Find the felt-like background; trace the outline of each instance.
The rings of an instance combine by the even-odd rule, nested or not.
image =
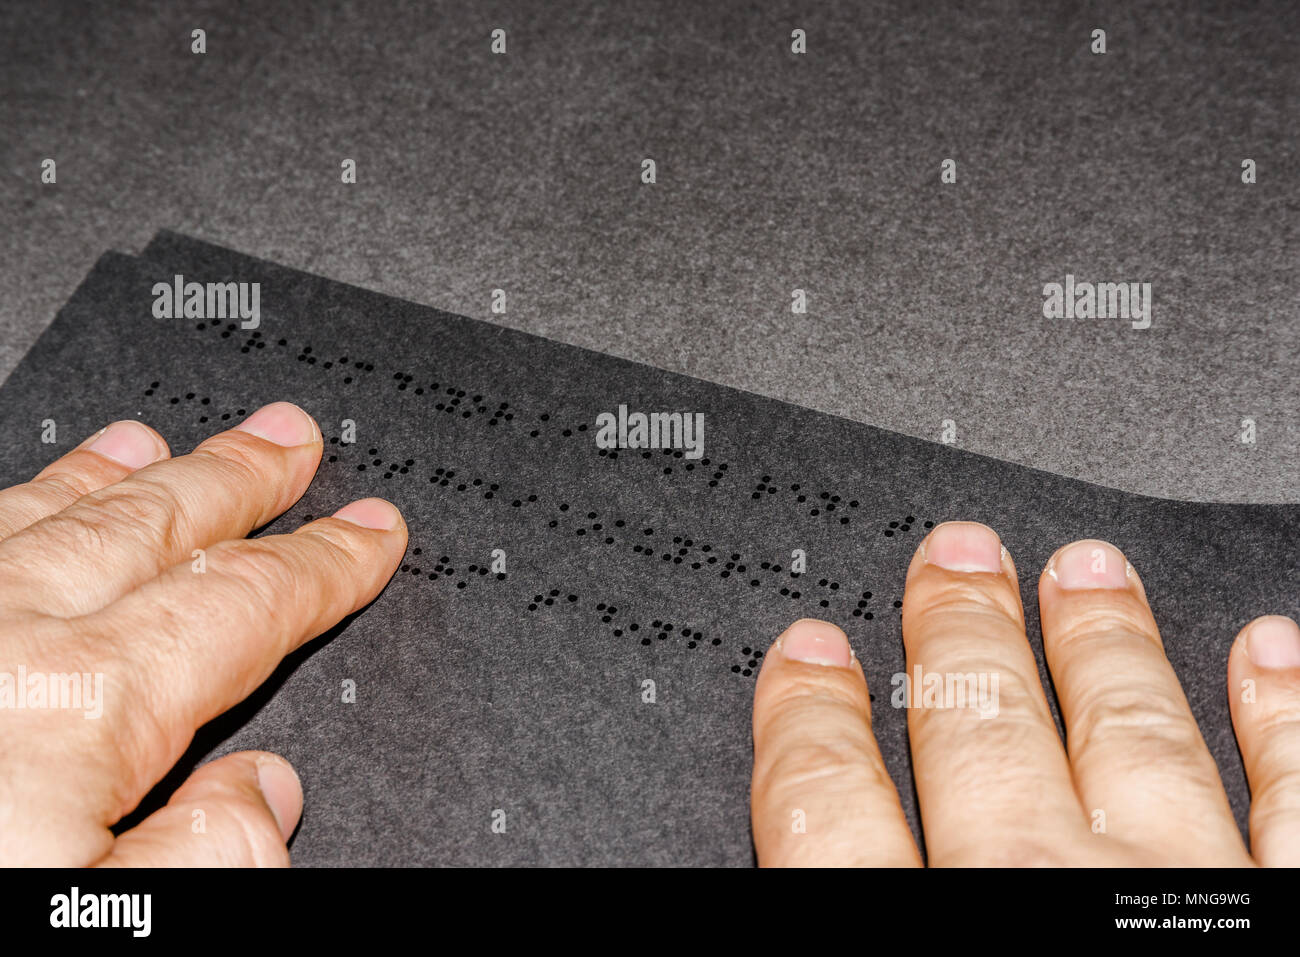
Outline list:
[[[904,669],[897,603],[907,562],[928,523],[963,517],[995,526],[1019,566],[1031,642],[1043,668],[1034,587],[1036,572],[1060,543],[1088,535],[1116,542],[1141,574],[1168,650],[1244,829],[1248,797],[1228,715],[1224,668],[1232,636],[1255,614],[1298,614],[1300,513],[1295,506],[1192,504],[1133,495],[1006,463],[367,292],[164,233],[141,259],[107,253],[0,392],[0,434],[34,436],[8,446],[0,481],[15,483],[113,417],[139,416],[160,429],[178,453],[260,404],[291,393],[317,418],[327,439],[326,461],[303,500],[268,529],[282,532],[358,496],[380,494],[400,505],[412,530],[408,561],[374,605],[297,654],[244,705],[205,728],[175,774],[145,805],[153,808],[197,760],[242,747],[274,749],[294,762],[304,781],[307,810],[292,852],[305,865],[502,863],[745,864],[753,861],[748,825],[749,723],[756,654],[796,617],[823,616],[846,627],[874,693],[874,728],[914,832],[918,824],[908,762],[905,712],[890,706],[891,677]],[[599,455],[590,423],[623,402],[633,409],[704,412],[707,464],[662,453]],[[151,287],[175,274],[263,283],[259,336],[219,323],[153,319]],[[499,547],[508,554],[505,580],[477,572]],[[807,551],[809,572],[795,579],[785,570],[793,548]],[[58,448],[34,440],[43,418],[59,423]],[[334,444],[344,418],[357,423],[357,445]],[[491,833],[491,812],[506,811],[507,833]],[[343,681],[356,681],[357,703],[341,703]],[[646,679],[656,682],[656,703],[641,699]]]
[[[370,288],[934,440],[950,418],[963,448],[1128,490],[1190,500],[1289,502],[1300,485],[1300,374],[1296,235],[1299,6],[1290,0],[1258,2],[821,2],[799,6],[718,2],[88,3],[54,1],[0,5],[0,375],[12,367],[107,245],[136,251],[164,225]],[[1047,322],[1040,288],[1070,272],[1084,279],[1151,281],[1156,302],[1152,328],[1138,332],[1112,321]],[[1087,47],[1093,28],[1107,29],[1109,53],[1095,57]],[[507,29],[508,55],[490,55],[489,32]],[[790,314],[791,289],[808,290],[809,314]],[[40,161],[57,158],[58,184],[40,185]],[[489,315],[491,289],[508,291],[507,313]],[[1258,422],[1257,445],[1238,442],[1243,417]],[[808,54],[789,53],[792,28],[807,30]],[[658,183],[640,185],[642,158],[658,161]],[[939,183],[941,160],[957,159],[957,184]],[[207,29],[208,53],[189,53],[193,28]],[[1241,159],[1258,162],[1258,184],[1240,183]],[[358,161],[358,183],[340,183],[342,158]]]

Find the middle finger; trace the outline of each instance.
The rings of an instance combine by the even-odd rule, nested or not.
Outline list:
[[[993,529],[974,522],[949,522],[936,527],[918,549],[909,568],[903,607],[903,632],[907,655],[909,737],[929,859],[934,864],[1006,864],[1049,863],[1067,841],[1087,831],[1064,750],[1039,680],[1037,664],[1027,641],[1015,567]]]

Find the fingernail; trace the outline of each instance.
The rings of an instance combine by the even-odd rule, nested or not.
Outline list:
[[[304,411],[292,403],[284,402],[275,402],[260,408],[235,428],[255,435],[282,446],[291,447],[314,442],[317,432],[314,420]]]
[[[104,456],[132,469],[138,469],[161,459],[166,451],[156,436],[145,426],[132,420],[121,420],[111,424],[101,431],[87,447],[91,451]]]
[[[1101,589],[1120,589],[1128,586],[1131,569],[1123,554],[1114,546],[1100,540],[1083,540],[1069,545],[1058,551],[1049,562],[1046,571],[1057,583],[1060,588],[1068,590]]]
[[[998,535],[990,528],[980,523],[956,521],[944,523],[935,528],[923,543],[925,562],[953,571],[966,572],[998,573],[1002,571],[1003,549]]]
[[[352,502],[334,513],[334,517],[371,529],[384,530],[392,530],[397,527],[401,519],[400,514],[395,506],[382,499],[376,498],[369,498]]]
[[[1248,631],[1246,643],[1249,657],[1254,664],[1263,668],[1289,668],[1300,667],[1300,628],[1292,619],[1281,616],[1269,616],[1255,621]]]
[[[278,825],[283,839],[287,842],[297,826],[302,811],[303,797],[301,785],[295,771],[285,762],[267,759],[260,762],[257,769],[258,786]]]
[[[803,619],[793,624],[777,641],[785,659],[828,666],[848,667],[854,656],[846,636],[842,630],[830,623],[813,619]]]

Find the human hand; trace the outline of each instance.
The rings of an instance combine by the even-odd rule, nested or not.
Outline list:
[[[1107,542],[1079,541],[1056,552],[1040,577],[1038,592],[1045,652],[1067,732],[1068,755],[1053,722],[1026,635],[1015,566],[993,530],[977,523],[953,522],[935,527],[917,550],[908,569],[902,620],[908,675],[973,675],[987,696],[962,708],[940,697],[929,707],[913,688],[908,718],[912,763],[930,865],[1300,866],[1300,630],[1290,618],[1266,616],[1249,623],[1237,637],[1226,663],[1232,718],[1252,793],[1249,854],[1234,821],[1216,768],[1165,652],[1140,579],[1121,553]],[[792,624],[765,656],[755,690],[751,822],[760,865],[918,866],[922,863],[873,734],[866,680],[843,632],[833,624],[807,619]]]
[[[306,490],[321,459],[322,437],[312,417],[290,403],[274,403],[174,460],[160,435],[137,421],[117,421],[43,470],[30,482],[0,492],[0,865],[282,865],[288,862],[286,843],[301,815],[302,791],[291,765],[273,754],[246,752],[225,756],[197,770],[163,808],[115,839],[109,828],[132,810],[183,754],[196,729],[242,700],[268,677],[284,656],[374,599],[397,567],[406,548],[407,530],[398,509],[380,499],[363,499],[287,534],[243,538],[293,505]],[[200,810],[205,828],[198,834],[192,826]]]

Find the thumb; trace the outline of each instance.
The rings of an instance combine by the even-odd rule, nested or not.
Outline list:
[[[249,751],[224,756],[196,770],[174,794],[168,804],[117,838],[112,852],[99,866],[150,867],[285,867],[290,863],[286,843],[300,820],[303,798],[298,777],[288,762],[272,753]]]

